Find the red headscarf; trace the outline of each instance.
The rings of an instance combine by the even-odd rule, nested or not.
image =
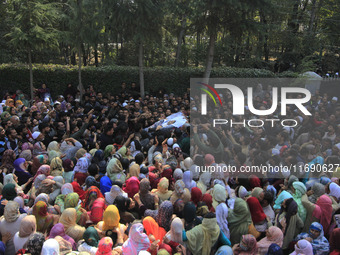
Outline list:
[[[170,184],[173,180],[172,176],[173,174],[173,172],[170,166],[168,167],[166,167],[161,174],[161,177],[166,177],[169,181]]]
[[[261,183],[260,179],[256,176],[255,175],[251,175],[250,178],[250,185],[252,189],[256,187],[261,187]]]
[[[329,226],[332,218],[332,200],[327,195],[323,195],[321,196],[320,196],[316,203],[315,208],[312,215],[320,220],[320,224],[324,227],[323,228],[325,234],[328,233]]]
[[[335,251],[339,253],[333,253],[336,254],[340,254],[340,241],[339,243],[340,237],[340,228],[337,228],[333,230],[330,237],[330,250],[331,252]],[[333,254],[332,252],[331,254]]]
[[[90,219],[94,224],[96,224],[103,219],[103,214],[107,206],[106,207],[105,200],[102,198],[97,198],[93,203],[92,205],[91,212],[88,212]]]
[[[258,199],[254,197],[251,197],[247,199],[247,202],[250,210],[253,223],[258,223],[262,221],[266,218],[266,214],[265,214],[261,205]]]
[[[212,205],[213,199],[212,201],[212,196],[209,194],[207,193],[203,195],[202,201],[205,202],[208,207],[210,211],[211,212],[215,212],[215,211]]]
[[[90,204],[93,199],[96,200],[98,198],[104,198],[104,197],[100,191],[98,187],[94,186],[91,186],[85,193],[84,198],[81,205],[86,211],[90,211],[93,205]]]
[[[152,172],[149,172],[149,177],[150,185],[152,189],[157,189],[158,184],[160,180],[160,178],[157,178],[156,174]]]
[[[202,201],[202,193],[200,189],[196,187],[193,187],[191,190],[191,200],[197,207],[197,203],[201,201]]]
[[[71,183],[72,187],[73,187],[73,191],[78,194],[80,199],[83,200],[85,192],[80,186],[79,183],[78,183],[74,181],[74,182]]]
[[[127,193],[130,198],[133,198],[134,195],[139,192],[139,187],[140,183],[137,177],[133,176],[128,179],[125,184],[125,187],[123,187],[123,191]]]
[[[205,166],[209,166],[214,163],[215,163],[215,159],[213,155],[209,154],[206,154],[204,158],[204,160]]]

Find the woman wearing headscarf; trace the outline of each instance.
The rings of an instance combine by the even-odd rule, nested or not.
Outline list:
[[[18,185],[20,185],[20,186],[26,183],[32,176],[27,170],[28,164],[24,158],[19,158],[15,160],[13,164],[15,169],[14,172],[14,173],[18,178]]]
[[[14,151],[9,149],[10,150],[5,150],[2,156],[1,164],[0,169],[4,173],[12,173],[13,169],[14,169],[14,165],[13,164],[16,158],[16,155]]]
[[[196,187],[193,187],[191,190],[191,201],[197,206],[200,201],[202,201],[202,193],[200,189]]]
[[[197,187],[202,191],[202,194],[205,194],[208,189],[210,188],[211,174],[210,172],[204,172],[200,175],[199,180],[197,183]]]
[[[33,207],[33,212],[31,213],[35,216],[37,224],[37,231],[46,234],[44,233],[48,233],[53,226],[54,223],[58,221],[59,216],[52,216],[54,215],[48,213],[47,209],[47,205],[46,203],[42,201],[38,201]]]
[[[196,187],[196,183],[197,182],[193,181],[192,176],[192,172],[190,171],[185,171],[183,175],[183,181],[185,185],[185,186],[190,192],[193,187]]]
[[[315,182],[312,187],[311,189],[312,191],[312,195],[309,196],[308,199],[310,202],[315,204],[317,202],[318,198],[324,194],[325,194],[325,186],[323,184],[316,182]]]
[[[109,162],[106,168],[107,175],[111,180],[113,182],[117,180],[119,180],[123,182],[124,183],[126,179],[126,175],[124,174],[122,165],[120,161],[116,158],[112,158]]]
[[[32,214],[34,205],[38,204],[37,203],[37,202],[42,201],[46,203],[47,207],[47,212],[51,214],[58,215],[60,214],[59,208],[57,206],[53,206],[50,204],[49,203],[49,195],[48,195],[45,193],[41,193],[35,198],[34,203],[32,207],[28,212],[30,214]]]
[[[313,222],[310,226],[309,231],[309,233],[303,233],[299,234],[296,238],[297,241],[303,239],[305,239],[311,242],[313,247],[314,254],[319,255],[325,255],[329,254],[329,244],[328,240],[324,237],[324,233],[323,228],[321,224],[317,222]]]
[[[177,180],[175,184],[174,190],[170,198],[170,201],[174,204],[178,199],[182,199],[185,203],[189,201],[190,201],[191,197],[190,191],[186,188],[184,182],[181,180]]]
[[[88,213],[90,221],[94,223],[92,224],[96,224],[103,219],[103,214],[107,206],[106,207],[105,200],[102,198],[98,198],[93,202],[92,207],[90,212],[88,212]]]
[[[85,224],[89,217],[87,212],[84,208],[83,209],[79,203],[79,196],[77,193],[73,192],[73,193],[68,194],[65,196],[64,203],[64,210],[69,208],[73,208],[76,209],[77,215],[77,224],[81,225],[85,225]],[[61,212],[63,212],[62,210]]]
[[[54,204],[56,197],[61,194],[61,189],[64,184],[64,180],[62,176],[55,176],[53,179],[54,183],[55,182],[52,187],[52,191],[49,195],[49,203]]]
[[[302,221],[304,222],[306,219],[307,212],[305,208],[302,203],[301,199],[304,194],[306,194],[306,190],[307,191],[305,186],[302,182],[296,181],[292,184],[292,185],[295,192],[293,192],[293,197],[295,201],[298,205],[298,214]]]
[[[20,231],[20,226],[23,219],[23,218],[27,216],[27,214],[20,214],[19,209],[19,205],[18,203],[13,201],[9,201],[6,205],[4,210],[4,214],[0,219],[0,232],[2,236],[7,235],[5,234],[10,233],[11,237],[9,241],[6,244],[6,249],[4,254],[7,255],[12,255],[16,253],[15,250],[14,241],[13,243],[13,238],[16,232]]]
[[[243,235],[241,239],[239,244],[235,244],[233,247],[234,254],[239,255],[253,255],[258,254],[258,250],[256,238],[253,235],[249,234],[245,234],[247,235]]]
[[[41,255],[49,255],[60,254],[60,249],[58,241],[54,239],[48,239],[48,240],[44,242],[41,253]]]
[[[141,223],[137,223],[132,225],[129,231],[129,237],[124,243],[122,247],[122,250],[123,254],[130,255],[139,254],[140,251],[144,251],[149,249],[150,247],[150,241],[147,235],[143,232],[144,228],[142,224]]]
[[[45,175],[45,177],[48,177],[50,175],[51,171],[50,166],[45,164],[43,165],[41,165],[33,178],[35,179],[33,179],[34,181],[37,177],[37,176],[41,175]]]
[[[178,168],[177,167],[173,173],[173,177],[175,182],[178,180],[182,180],[183,178],[183,173],[182,169]]]
[[[275,226],[270,226],[266,231],[266,237],[262,238],[257,244],[258,248],[258,253],[261,255],[265,255],[267,252],[270,245],[274,243],[280,247],[282,246],[283,242],[283,234],[280,228],[279,228]]]
[[[65,233],[75,240],[75,242],[78,242],[83,236],[84,231],[85,233],[85,228],[80,226],[76,224],[77,216],[77,214],[76,209],[72,208],[69,208],[64,210],[58,222],[63,224],[65,229]]]
[[[78,182],[74,181],[71,184],[73,188],[73,191],[77,193],[78,194],[80,199],[83,200],[85,195],[85,191],[81,188]]]
[[[164,239],[164,242],[168,244],[175,250],[179,243],[180,244],[184,245],[183,239],[182,238],[184,227],[182,220],[179,218],[177,217],[172,220],[170,230],[166,235]]]
[[[213,203],[213,199],[211,195],[209,193],[205,193],[202,198],[202,202],[204,202],[208,208],[210,212],[215,212],[215,210],[212,204]]]
[[[31,168],[31,172],[35,175],[38,170],[41,165],[42,167],[42,165],[47,163],[47,160],[44,155],[39,155],[34,157],[33,156],[33,160]]]
[[[306,209],[307,210],[307,214],[305,223],[304,227],[302,231],[307,233],[312,222],[320,222],[323,227],[324,232],[327,234],[328,232],[332,217],[332,212],[333,208],[332,205],[332,201],[329,196],[325,195],[320,196],[315,204],[312,203],[308,200],[307,195],[303,195],[302,198],[302,203]]]
[[[251,215],[248,208],[247,204],[244,200],[240,198],[236,198],[235,201],[233,210],[229,210],[228,218],[227,219],[229,224],[230,236],[230,240],[233,245],[240,242],[242,236],[248,234],[248,232],[249,228],[252,223]]]
[[[221,185],[219,184],[215,184],[217,185],[214,185],[212,192],[213,203],[212,204],[215,210],[216,210],[217,205],[220,203],[226,202],[227,196],[227,192],[225,188]]]
[[[42,248],[45,241],[45,237],[44,234],[37,232],[30,236],[29,240],[28,238],[27,247],[27,251],[32,255],[41,255]]]
[[[104,196],[103,196],[97,186],[92,186],[85,192],[84,199],[82,202],[82,206],[86,211],[90,211],[93,203],[97,198],[104,198]]]
[[[187,203],[186,203],[184,207],[183,212],[184,227],[186,231],[187,231],[191,229],[200,224],[201,224],[201,220],[196,216],[196,206],[191,202]]]
[[[56,157],[52,159],[50,165],[50,171],[51,169],[50,175],[53,176],[62,176],[64,171],[62,161],[59,157]]]
[[[59,158],[61,154],[60,149],[60,145],[57,141],[54,141],[50,142],[47,148],[47,152],[50,153],[48,152],[54,151],[59,154],[58,156]]]
[[[224,245],[231,245],[229,240],[223,233],[218,226],[217,221],[213,213],[208,213],[204,218],[201,224],[198,225],[192,229],[188,231],[183,231],[182,237],[184,242],[185,241],[189,250],[195,254],[209,254],[213,250],[217,251],[217,243]]]
[[[100,184],[96,181],[95,177],[92,176],[88,176],[85,181],[84,188],[86,190],[90,188],[92,186],[94,186],[98,188],[100,187]]]
[[[340,228],[337,228],[333,230],[330,237],[330,255],[339,255],[340,253],[340,241],[339,243],[340,237]]]
[[[329,196],[333,199],[331,200],[335,200],[335,203],[339,203],[340,199],[340,186],[337,184],[333,182],[328,185],[326,185],[327,194],[329,194]],[[334,202],[333,203],[334,205]]]
[[[216,207],[216,216],[217,222],[221,230],[225,235],[228,238],[230,238],[230,232],[228,226],[228,219],[227,221],[228,213],[228,209],[227,205],[223,202],[221,203],[219,203]]]
[[[129,178],[133,176],[137,177],[138,178],[139,178],[140,172],[140,167],[139,165],[135,163],[136,164],[131,165],[129,168],[129,172],[127,176],[127,178]]]
[[[275,203],[273,207],[274,210],[279,210],[281,209],[281,205],[283,201],[287,199],[292,198],[292,195],[288,192],[284,190],[280,193],[275,201]]]
[[[104,193],[106,202],[109,204],[113,204],[115,200],[116,197],[120,195],[126,197],[127,199],[128,195],[128,194],[123,191],[118,185],[113,185],[110,190],[109,192]]]
[[[161,203],[159,209],[157,210],[146,210],[144,215],[147,216],[152,216],[156,221],[159,225],[161,227],[168,231],[170,230],[170,226],[173,213],[173,206],[171,202],[169,201],[165,201]]]
[[[28,198],[29,197],[24,194],[24,191],[26,187],[32,180],[31,180],[23,185],[21,186],[17,185],[18,179],[15,174],[6,174],[4,178],[3,185],[5,185],[9,183],[11,183],[15,185],[15,187],[17,194],[22,196],[26,198]]]
[[[116,229],[117,227],[120,232],[124,232],[126,230],[126,226],[123,225],[119,223],[120,221],[120,216],[118,208],[114,205],[109,205],[104,212],[103,217],[103,221],[101,221],[97,224],[97,228],[104,232],[105,233],[109,233],[106,231],[112,231]]]
[[[83,185],[85,182],[86,178],[88,175],[88,170],[89,164],[87,159],[84,155],[84,157],[79,158],[73,170],[74,174],[74,180],[78,182],[80,184],[78,185]]]
[[[157,189],[152,190],[152,193],[156,194],[159,198],[161,203],[162,202],[166,200],[169,200],[172,194],[172,191],[167,189],[169,188],[169,181],[166,177],[162,177],[159,182],[157,188]]]
[[[284,234],[284,238],[282,248],[283,250],[287,249],[291,241],[293,241],[299,232],[300,233],[304,225],[303,221],[300,218],[297,213],[298,212],[298,208],[297,203],[293,200],[295,199],[291,198],[286,200],[282,203],[281,209],[278,215],[276,216],[275,225],[276,226],[280,228]]]
[[[155,208],[154,196],[150,191],[151,187],[150,185],[150,181],[147,179],[145,178],[141,180],[139,188],[139,197],[143,205],[148,209],[154,210]]]
[[[162,245],[164,236],[166,235],[166,233],[165,229],[159,226],[155,220],[155,219],[149,216],[148,216],[143,219],[143,225],[147,235],[149,238],[151,243],[155,241],[159,241],[158,244],[159,246]],[[155,254],[158,252],[153,250],[151,254]],[[150,235],[152,235],[152,237],[150,240]]]
[[[57,237],[58,236],[62,237],[65,240],[71,244],[72,248],[72,250],[77,250],[77,245],[74,240],[74,239],[67,235],[66,236],[64,225],[60,223],[56,223],[52,228],[48,237],[48,239]]]
[[[312,244],[308,241],[304,239],[297,242],[294,247],[295,249],[293,253],[290,253],[290,255],[308,254],[313,254],[313,249]]]
[[[9,201],[13,201],[17,195],[16,188],[15,190],[15,185],[12,183],[8,183],[3,187],[1,200],[0,201],[0,215],[1,217],[4,213],[5,205],[4,201],[6,200]],[[20,211],[21,213],[25,213],[25,212],[21,207]]]
[[[130,177],[125,183],[125,187],[123,187],[123,191],[127,193],[130,198],[133,198],[135,194],[139,192],[139,189],[140,183],[137,177]]]
[[[85,231],[83,236],[84,242],[81,243],[78,248],[78,251],[83,252],[87,252],[91,255],[95,255],[98,249],[98,245],[100,240],[100,238],[97,231],[94,227],[88,227]]]
[[[36,143],[34,143],[33,148],[33,155],[35,156],[39,155],[43,154],[41,155],[46,155],[48,154],[46,150],[46,146],[40,141],[36,141]]]
[[[30,236],[36,232],[36,227],[37,227],[36,223],[36,219],[35,216],[31,215],[24,217],[20,225],[20,230],[15,234],[13,238],[13,242],[15,247],[15,252],[19,251],[19,250],[27,247],[27,242]]]
[[[23,158],[27,161],[32,161],[32,154],[31,150],[21,150],[23,151],[19,154],[19,158]]]
[[[72,160],[70,159],[65,159],[62,164],[63,166],[64,171],[63,173],[63,177],[65,181],[65,183],[71,183],[73,180],[74,176],[73,167],[74,169],[74,164]]]
[[[100,189],[101,193],[105,195],[106,192],[110,192],[112,186],[112,182],[108,176],[103,176],[102,178],[101,176],[100,183]]]
[[[263,210],[263,209],[258,199],[254,197],[251,197],[246,200],[246,201],[248,205],[250,213],[251,213],[252,221],[257,231],[261,232],[265,232],[268,226],[267,217]]]

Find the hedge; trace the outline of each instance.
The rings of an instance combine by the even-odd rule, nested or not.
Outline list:
[[[184,93],[190,86],[190,78],[197,78],[202,77],[203,72],[203,68],[191,68],[154,67],[154,68],[144,68],[145,86],[145,91],[154,92],[162,88],[167,92]],[[101,67],[82,67],[82,80],[84,87],[93,84],[97,91],[113,92],[120,88],[122,82],[130,83],[135,81],[138,85],[139,78],[138,67],[124,66],[105,66]],[[33,66],[34,86],[38,87],[45,82],[53,95],[63,93],[67,83],[78,84],[78,73],[77,66],[72,66],[48,64],[46,65],[36,64]],[[13,91],[20,89],[29,94],[29,70],[27,65],[23,64],[2,64],[0,67],[0,87],[2,91],[6,90]],[[221,67],[212,69],[211,77],[240,78],[263,78],[276,77],[278,76],[268,70],[260,69],[239,68],[225,67]]]

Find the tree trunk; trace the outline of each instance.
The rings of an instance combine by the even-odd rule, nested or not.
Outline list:
[[[201,32],[197,31],[197,35],[196,46],[196,51],[195,62],[195,66],[198,67],[199,63],[199,56],[200,40],[200,33]]]
[[[179,67],[178,66],[180,60],[181,48],[184,35],[186,24],[186,19],[185,15],[182,17],[181,28],[178,38],[178,41],[176,55],[175,63],[175,67]]]
[[[31,100],[35,99],[34,98],[34,94],[33,79],[33,75],[32,60],[31,50],[29,47],[28,54],[29,68],[30,80],[30,84]]]
[[[214,55],[214,50],[216,38],[216,28],[212,28],[213,31],[211,32],[209,40],[208,52],[206,60],[206,65],[203,77],[205,83],[208,83],[209,77],[210,79],[210,75],[212,68],[213,61]]]
[[[139,62],[139,75],[140,89],[140,93],[142,98],[144,98],[145,93],[144,88],[144,80],[143,63],[143,45],[140,41],[139,46],[139,54],[138,58]]]
[[[97,44],[95,44],[94,51],[95,62],[95,66],[98,67],[99,63],[98,58],[98,53]]]
[[[86,66],[87,66],[87,58],[85,48],[83,43],[81,43],[82,57],[83,61],[83,65]]]
[[[76,65],[76,56],[75,52],[72,52],[71,59],[71,65]]]
[[[78,62],[78,89],[80,92],[80,99],[82,102],[83,97],[83,93],[84,91],[82,83],[81,71],[82,63],[82,45],[83,44],[79,43],[78,48],[78,53],[79,57]]]

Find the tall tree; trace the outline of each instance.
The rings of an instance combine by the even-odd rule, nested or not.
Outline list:
[[[32,54],[35,50],[39,50],[45,47],[52,47],[58,45],[58,32],[54,26],[59,16],[58,10],[56,5],[43,0],[14,0],[10,1],[12,8],[10,12],[13,18],[13,25],[10,33],[6,35],[11,38],[10,42],[17,48],[25,49],[27,53],[30,76],[30,84],[31,98],[33,99],[34,94],[33,79]]]

